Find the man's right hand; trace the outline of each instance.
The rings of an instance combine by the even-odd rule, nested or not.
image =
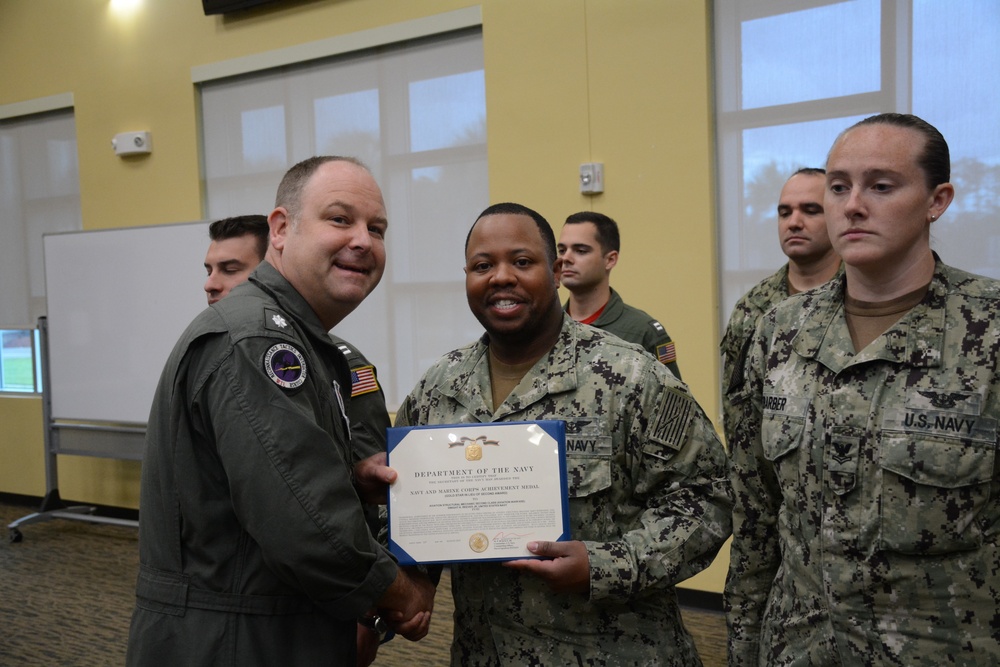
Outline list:
[[[426,575],[412,568],[399,568],[397,577],[378,603],[380,610],[384,610],[383,616],[397,633],[411,641],[421,640],[428,633],[433,607],[433,602],[436,588]]]

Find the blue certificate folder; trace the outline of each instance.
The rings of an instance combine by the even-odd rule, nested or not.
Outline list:
[[[396,482],[389,487],[388,502],[389,548],[402,564],[502,561],[536,557],[525,548],[529,541],[569,541],[565,422],[558,419],[520,422],[477,423],[387,428],[388,464],[399,473]]]

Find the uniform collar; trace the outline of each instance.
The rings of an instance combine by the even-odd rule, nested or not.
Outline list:
[[[787,262],[783,267],[766,279],[764,283],[767,289],[752,289],[747,295],[748,300],[752,306],[764,311],[768,310],[774,303],[774,294],[779,293],[784,297],[788,297],[788,285],[787,281],[788,269]]]
[[[327,329],[323,326],[318,317],[306,300],[297,291],[276,269],[265,260],[249,275],[249,280],[274,299],[281,308],[298,321],[300,325],[316,337],[329,342]]]
[[[526,374],[520,383],[495,412],[488,410],[484,396],[490,395],[488,356],[489,337],[487,333],[471,347],[470,352],[457,366],[450,370],[455,381],[440,387],[441,393],[452,398],[465,407],[481,421],[499,421],[514,413],[520,412],[550,395],[570,391],[578,387],[577,343],[582,326],[564,313],[559,337],[549,352],[540,359]]]
[[[946,326],[945,319],[946,298],[950,288],[947,268],[938,259],[930,286],[924,299],[859,354],[854,354],[843,305],[847,278],[842,274],[806,297],[805,314],[800,329],[793,342],[794,352],[806,358],[812,358],[837,372],[849,366],[876,360],[880,360],[920,367],[934,367],[941,363]]]

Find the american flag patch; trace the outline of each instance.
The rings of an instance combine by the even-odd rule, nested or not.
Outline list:
[[[692,400],[672,390],[668,390],[661,393],[662,398],[657,410],[658,414],[651,426],[649,434],[651,439],[674,448],[679,448],[683,442],[692,413]]]
[[[352,385],[351,396],[352,398],[357,396],[375,391],[379,389],[374,369],[371,365],[352,369],[351,374]]]
[[[676,361],[676,352],[674,343],[671,341],[657,346],[656,351],[658,360],[665,365]]]

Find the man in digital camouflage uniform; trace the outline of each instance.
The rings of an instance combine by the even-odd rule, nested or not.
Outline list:
[[[384,269],[387,220],[381,192],[368,170],[350,158],[322,157],[299,162],[283,177],[270,223],[270,244],[265,259],[244,282],[189,324],[165,365],[151,411],[142,468],[139,573],[127,657],[127,665],[284,665],[357,664],[358,619],[377,606],[406,638],[418,639],[428,632],[434,586],[423,576],[401,568],[371,534],[354,481],[352,444],[345,407],[351,377],[345,359],[326,333],[357,306],[379,282]]]
[[[487,331],[481,340],[447,354],[427,372],[397,412],[396,426],[557,419],[566,421],[571,542],[529,542],[528,549],[544,559],[452,565],[452,587],[455,604],[452,664],[457,667],[545,665],[653,665],[687,667],[701,664],[692,639],[683,626],[673,585],[707,567],[730,532],[731,505],[728,493],[725,454],[711,424],[685,386],[641,348],[597,329],[580,325],[562,312],[557,293],[560,265],[551,228],[538,213],[517,204],[499,204],[486,209],[473,226],[466,243],[466,288],[470,308]]]
[[[930,248],[930,228],[953,200],[948,147],[940,133],[920,118],[899,114],[883,114],[863,120],[840,135],[828,156],[825,205],[829,234],[845,265],[843,276],[813,290],[791,297],[766,314],[751,347],[746,388],[736,399],[744,416],[730,446],[735,508],[730,570],[726,588],[730,666],[990,666],[1000,664],[1000,488],[998,438],[1000,411],[1000,282],[945,266]]]
[[[823,204],[825,185],[825,170],[817,168],[801,168],[786,181],[781,191],[777,208],[779,243],[788,261],[781,269],[755,286],[736,303],[720,345],[723,357],[723,406],[724,424],[727,441],[731,440],[739,416],[729,397],[730,393],[740,393],[744,379],[746,356],[758,321],[770,308],[789,296],[818,286],[830,280],[839,270],[840,262],[827,233]]]
[[[584,211],[567,216],[557,247],[558,253],[563,263],[562,284],[571,294],[564,307],[573,319],[610,332],[627,341],[640,345],[664,364],[677,378],[681,379],[677,361],[676,346],[662,324],[642,310],[625,304],[618,292],[610,287],[610,272],[617,265],[620,249],[620,236],[617,224],[611,217],[596,212]]]

